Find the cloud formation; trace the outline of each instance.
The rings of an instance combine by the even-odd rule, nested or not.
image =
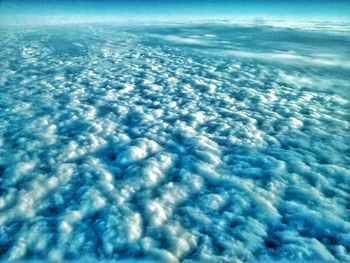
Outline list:
[[[15,31],[3,29],[0,33],[0,61],[2,70],[0,74],[0,254],[1,260],[34,259],[55,261],[81,259],[117,260],[138,258],[171,262],[190,260],[214,262],[287,260],[350,261],[350,226],[348,208],[350,188],[348,98],[346,68],[329,65],[313,65],[262,59],[262,55],[255,57],[235,56],[235,52],[251,47],[250,52],[272,52],[278,37],[290,35],[290,29],[269,29],[265,27],[246,27],[219,24],[210,26],[185,26],[126,28],[104,25],[29,28]],[[326,52],[344,56],[348,39],[328,31],[306,35],[304,31],[295,29],[292,36],[299,36],[299,42],[280,42],[280,49],[289,49],[300,56],[320,56]],[[314,41],[305,45],[310,37],[329,39],[328,46],[315,47]],[[225,56],[215,51],[221,43],[223,49],[231,49],[233,56]],[[267,32],[271,34],[271,42],[255,41]]]

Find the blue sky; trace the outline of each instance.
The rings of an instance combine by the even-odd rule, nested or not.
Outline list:
[[[246,0],[232,1],[226,0],[150,0],[102,0],[104,1],[90,0],[85,1],[79,0],[72,1],[54,0],[47,1],[39,0],[2,0],[0,7],[0,15],[63,15],[98,16],[116,16],[120,18],[145,18],[164,17],[176,19],[189,18],[206,18],[217,19],[236,18],[293,19],[305,20],[314,19],[350,20],[350,1],[316,1],[312,0],[300,1]]]

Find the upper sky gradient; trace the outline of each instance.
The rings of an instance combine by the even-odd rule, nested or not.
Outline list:
[[[0,16],[9,18],[21,15],[36,17],[61,16],[73,16],[92,20],[97,17],[113,17],[117,19],[156,19],[154,18],[174,20],[206,18],[213,19],[239,19],[243,18],[266,19],[330,20],[350,20],[350,1],[315,1],[311,0],[307,1],[283,1],[241,0],[237,1],[231,0],[155,0],[105,0],[101,1],[93,0],[84,1],[80,0],[69,1],[49,0],[51,1],[35,0],[4,0],[0,2]]]

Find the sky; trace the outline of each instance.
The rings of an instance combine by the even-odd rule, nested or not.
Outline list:
[[[66,17],[73,18],[77,20],[97,20],[103,18],[109,18],[119,20],[135,19],[146,20],[158,19],[161,20],[206,19],[281,19],[304,20],[350,20],[350,1],[338,0],[331,1],[299,0],[295,1],[271,0],[174,0],[106,0],[99,1],[95,0],[75,0],[71,1],[57,0],[50,0],[46,1],[42,0],[0,0],[0,19],[10,19],[15,20],[20,16],[30,17],[34,20],[40,21],[53,19],[59,17]]]

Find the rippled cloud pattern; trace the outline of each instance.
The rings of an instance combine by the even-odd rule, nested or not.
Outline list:
[[[7,29],[0,30],[0,260],[72,260],[95,259],[101,260],[144,259],[168,262],[188,260],[207,262],[231,262],[286,259],[350,262],[350,215],[349,98],[350,40],[349,27],[344,25],[297,27],[250,24],[213,23],[157,26],[74,25]]]

